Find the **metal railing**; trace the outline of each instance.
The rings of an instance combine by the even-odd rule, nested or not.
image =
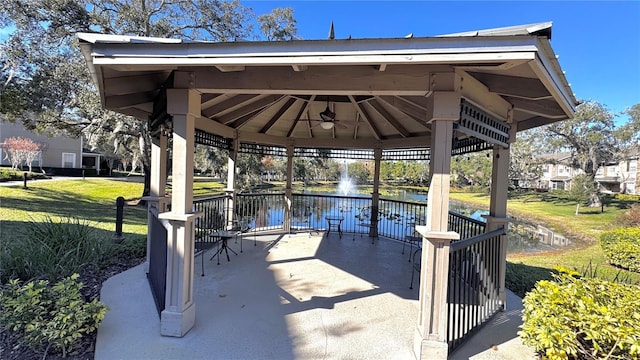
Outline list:
[[[460,344],[489,320],[495,314],[502,309],[503,305],[499,298],[500,284],[500,259],[501,243],[506,233],[504,229],[500,228],[468,239],[451,243],[449,255],[449,275],[447,301],[448,305],[448,321],[447,340],[450,353],[454,351]]]
[[[379,234],[389,238],[404,241],[409,237],[416,238],[420,236],[415,230],[415,225],[424,225],[424,221],[426,217],[427,205],[426,203],[411,202],[387,199],[380,199],[379,204]]]
[[[235,220],[245,223],[250,228],[256,231],[280,230],[284,229],[285,203],[285,197],[284,193],[240,193],[236,195],[236,202],[234,205],[234,214]]]
[[[486,228],[486,223],[457,213],[449,210],[448,223],[448,230],[456,232],[460,235],[460,239],[466,239],[483,234]]]
[[[167,259],[167,230],[164,225],[160,220],[157,213],[149,209],[152,215],[151,221],[148,225],[150,228],[150,253],[148,254],[149,264],[149,269],[147,276],[152,292],[153,297],[156,305],[159,316],[165,307],[166,283]]]
[[[409,236],[416,237],[420,235],[415,232],[415,225],[423,225],[426,216],[427,204],[423,203],[388,199],[380,199],[377,217],[373,220],[371,197],[294,193],[292,197],[290,225],[292,229],[307,229],[322,230],[328,228],[327,217],[336,218],[343,218],[341,228],[344,233],[364,234],[370,231],[370,227],[360,225],[374,223],[377,228],[377,234],[388,238],[404,241]],[[254,231],[283,230],[285,221],[285,193],[241,193],[236,195],[234,220],[245,221]],[[449,211],[449,230],[458,232],[463,239],[482,234],[485,230],[486,223]]]
[[[318,230],[328,228],[327,217],[334,218],[342,218],[341,231],[349,233],[363,233],[369,229],[357,225],[371,220],[371,198],[351,196],[323,195],[319,194],[293,194],[292,205],[291,224],[294,229],[306,228]]]
[[[227,224],[227,211],[229,204],[229,196],[224,195],[211,196],[192,200],[194,211],[201,213],[200,217],[195,220],[195,234],[196,252],[205,249],[211,244],[215,243],[217,239],[215,232],[219,230],[224,230]]]

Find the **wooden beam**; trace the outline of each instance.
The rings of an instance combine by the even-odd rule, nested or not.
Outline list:
[[[280,118],[297,100],[298,99],[290,97],[271,118],[263,127],[259,132],[262,133],[266,133]]]
[[[404,137],[410,137],[411,133],[391,114],[379,103],[375,100],[371,100],[373,101],[369,101],[369,104],[388,122]]]
[[[252,94],[240,94],[236,95],[232,95],[228,99],[221,102],[215,105],[210,106],[205,109],[203,105],[202,115],[209,118],[216,116],[218,114],[222,115],[225,112],[230,112],[231,109],[240,105],[254,101],[267,96],[263,96]]]
[[[227,138],[235,139],[237,134],[236,130],[228,126],[212,120],[203,116],[196,118],[195,124],[195,128],[210,133],[218,135]]]
[[[419,97],[415,96],[405,96],[401,97],[397,96],[397,98],[423,111],[427,114],[428,114],[431,108],[429,102],[428,97],[424,96]]]
[[[216,102],[217,102],[222,95],[220,94],[203,94],[201,97],[201,107],[203,110],[211,106]]]
[[[358,132],[359,128],[360,118],[360,113],[358,112],[356,112],[356,117],[353,134],[353,138],[354,140],[357,139]]]
[[[315,96],[311,96],[311,98],[307,101],[303,101],[302,105],[295,118],[292,124],[287,133],[287,138],[291,137],[291,136],[301,117],[303,113],[307,110],[311,103],[315,100]],[[314,137],[311,131],[310,122],[309,120],[309,125],[310,137]]]
[[[104,106],[109,109],[119,109],[126,108],[138,105],[144,103],[153,102],[158,91],[154,91],[150,91],[141,93],[136,93],[124,95],[117,95],[105,96],[105,101]]]
[[[427,119],[427,112],[419,107],[414,105],[412,102],[404,100],[404,98],[391,96],[381,96],[376,98],[379,101],[387,104],[394,107],[400,111],[407,115],[421,125],[427,127],[426,123]]]
[[[246,123],[265,110],[265,108],[259,108],[237,119],[229,124],[232,128],[237,129],[245,125]]]
[[[530,101],[518,98],[511,98],[510,101],[513,105],[514,109],[534,115],[545,117],[551,119],[562,119],[567,118],[567,116],[554,100],[548,100]]]
[[[517,130],[518,132],[545,125],[558,121],[565,120],[563,119],[550,119],[546,117],[538,116],[534,116],[534,117],[524,120],[517,122]]]
[[[536,100],[552,98],[552,96],[538,78],[531,78],[511,76],[475,72],[470,72],[470,74],[488,87],[489,91],[502,95],[527,99]]]
[[[196,71],[194,87],[204,93],[234,93],[257,94],[336,95],[349,95],[353,94],[366,95],[408,95],[423,96],[428,92],[429,74],[426,70],[417,71],[412,67],[406,69],[402,67],[390,68],[383,72],[378,71],[368,66],[348,66],[336,68],[320,66],[310,67],[307,71],[299,72],[291,71],[291,67],[259,68],[248,68],[242,72],[221,73],[202,70]]]
[[[227,124],[255,111],[259,110],[272,104],[278,101],[285,96],[282,95],[269,95],[261,98],[237,109],[229,113],[213,119],[222,123]]]
[[[460,94],[467,100],[468,100],[502,121],[506,121],[512,106],[509,102],[505,100],[502,96],[492,92],[482,83],[468,73],[459,70],[455,73],[458,78],[461,85]]]
[[[245,66],[237,65],[218,65],[214,66],[220,71],[223,72],[236,72],[243,71],[245,70]]]
[[[369,114],[362,104],[356,102],[353,96],[349,95],[348,97],[351,102],[354,106],[356,110],[369,126],[373,133],[375,138],[379,141],[382,137],[379,131],[375,125],[373,123]]]
[[[157,90],[164,84],[167,76],[163,73],[156,73],[152,74],[131,76],[124,76],[113,78],[104,78],[104,90],[105,88],[104,96],[119,95],[126,95],[136,93],[147,92]]]
[[[309,68],[308,67],[307,65],[294,65],[296,64],[292,65],[293,70],[297,72],[304,71],[305,71]]]

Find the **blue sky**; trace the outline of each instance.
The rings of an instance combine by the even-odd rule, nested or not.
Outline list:
[[[331,21],[334,21],[336,38],[373,38],[402,37],[410,33],[416,36],[426,36],[548,21],[553,21],[552,46],[577,98],[583,100],[596,100],[607,106],[614,114],[640,102],[640,1],[534,1],[497,1],[493,2],[475,1],[300,1],[240,1],[246,6],[252,7],[257,14],[268,12],[275,7],[292,7],[298,24],[299,35],[304,39],[327,39]]]

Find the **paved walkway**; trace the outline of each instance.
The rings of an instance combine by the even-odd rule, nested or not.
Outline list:
[[[223,258],[220,265],[209,259],[213,251],[204,255],[205,276],[201,276],[201,257],[196,258],[194,293],[196,305],[196,324],[184,338],[160,337],[160,323],[146,278],[144,264],[106,280],[100,299],[111,308],[98,332],[95,359],[321,359],[413,359],[413,334],[417,317],[417,289],[409,290],[411,264],[401,252],[401,243],[382,239],[373,244],[366,238],[343,238],[301,234],[258,237],[258,245],[253,247],[253,239],[245,239],[243,254],[232,256],[230,262]],[[454,354],[453,359],[524,359],[532,355],[530,350],[519,343],[516,332],[520,323],[518,298],[510,293],[508,309]],[[238,250],[239,246],[230,241],[231,246]]]

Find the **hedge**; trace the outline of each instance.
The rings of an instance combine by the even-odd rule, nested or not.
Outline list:
[[[573,359],[640,359],[640,286],[616,283],[594,278],[580,278],[576,272],[554,275],[555,281],[543,280],[538,282],[536,286],[523,300],[524,305],[522,330],[519,334],[525,344],[531,346],[548,360]]]
[[[612,265],[618,266],[636,272],[640,272],[640,227],[634,227],[632,228],[621,228],[602,233],[600,237],[600,242],[602,249]]]

